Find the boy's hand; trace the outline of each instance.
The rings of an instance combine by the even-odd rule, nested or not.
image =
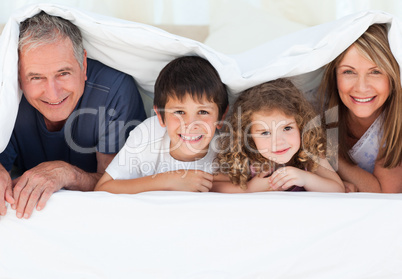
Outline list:
[[[203,192],[208,192],[212,187],[213,175],[203,171],[199,170],[180,170],[165,173],[166,177],[165,177],[167,185],[169,190],[180,191]]]

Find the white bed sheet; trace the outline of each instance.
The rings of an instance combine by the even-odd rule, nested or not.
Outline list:
[[[218,279],[249,278],[290,278],[345,279],[374,278],[379,279],[402,278],[402,219],[399,214],[402,210],[402,195],[378,194],[346,194],[273,192],[269,193],[238,194],[168,192],[150,192],[134,195],[116,195],[103,192],[86,193],[67,191],[61,191],[53,195],[42,212],[34,212],[29,220],[21,220],[15,217],[15,211],[10,209],[5,217],[0,217],[0,278],[67,278],[214,278]]]

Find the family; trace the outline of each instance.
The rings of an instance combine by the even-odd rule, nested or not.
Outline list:
[[[161,70],[155,83],[153,106],[156,115],[147,118],[142,100],[133,77],[87,57],[79,28],[67,20],[41,12],[21,23],[18,49],[19,57],[19,84],[23,93],[10,143],[0,155],[0,215],[6,215],[6,201],[15,210],[18,218],[29,218],[34,210],[42,210],[53,193],[61,189],[84,191],[102,191],[131,194],[147,191],[173,190],[178,191],[240,193],[271,191],[371,192],[402,193],[402,90],[399,66],[389,46],[386,24],[373,24],[352,45],[326,66],[317,97],[320,102],[320,111],[316,111],[294,84],[285,78],[265,82],[241,92],[233,105],[229,106],[227,90],[218,73],[208,60],[195,56],[185,56],[174,59]],[[12,177],[10,173],[14,166],[23,172],[20,176]],[[319,120],[325,117],[332,119],[325,126]],[[335,128],[339,132],[328,134],[326,130]]]

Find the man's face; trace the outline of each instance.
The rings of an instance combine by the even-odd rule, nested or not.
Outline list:
[[[64,38],[55,43],[44,45],[28,50],[24,47],[19,55],[19,76],[20,86],[28,102],[42,114],[49,130],[56,130],[61,128],[64,124],[66,120],[73,111],[84,90],[86,78],[86,53],[84,53],[84,64],[82,68],[80,66],[74,55],[72,43],[69,38]]]

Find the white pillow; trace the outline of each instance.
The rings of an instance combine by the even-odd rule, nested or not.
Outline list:
[[[266,42],[293,32],[306,28],[307,26],[299,23],[293,22],[281,16],[277,13],[271,12],[267,12],[262,9],[258,9],[244,2],[234,1],[229,4],[224,6],[214,8],[214,14],[212,14],[210,21],[210,32],[204,43],[216,50],[226,54],[236,54],[250,49]]]

